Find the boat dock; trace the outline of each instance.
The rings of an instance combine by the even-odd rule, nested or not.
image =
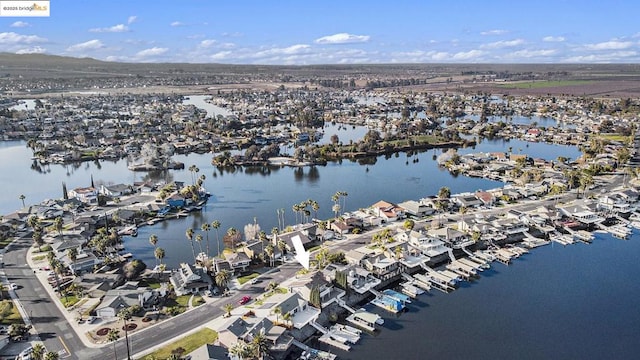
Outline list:
[[[353,339],[352,335],[343,333],[339,331],[336,331],[331,329],[327,329],[314,321],[310,321],[310,325],[322,333],[322,334],[318,340],[324,343],[345,351],[349,351],[351,346],[346,343]]]
[[[385,289],[382,293],[387,296],[399,301],[404,305],[404,304],[411,303],[411,297],[404,294],[391,289]]]
[[[351,315],[347,316],[346,320],[352,324],[360,327],[368,331],[373,332],[376,330],[376,325],[380,325],[384,324],[384,319],[377,314],[369,312],[364,309],[355,310]]]

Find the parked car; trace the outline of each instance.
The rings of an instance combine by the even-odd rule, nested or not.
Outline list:
[[[97,317],[93,316],[89,316],[86,321],[89,325],[90,324],[94,323],[97,319]]]
[[[257,278],[254,278],[250,280],[250,284],[256,284],[261,281],[256,277]]]
[[[247,304],[251,299],[251,297],[249,296],[244,296],[239,300],[239,304],[242,305]]]
[[[10,283],[10,287],[12,290],[16,290],[20,287],[15,283]]]

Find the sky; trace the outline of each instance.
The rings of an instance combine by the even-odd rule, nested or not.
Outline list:
[[[175,62],[288,65],[375,63],[640,63],[640,1],[634,0],[566,0],[489,0],[485,1],[473,0],[320,0],[106,0],[100,1],[50,0],[50,17],[0,17],[0,52],[21,53],[39,53],[123,62]]]

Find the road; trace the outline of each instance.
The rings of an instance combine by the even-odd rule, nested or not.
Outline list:
[[[27,249],[31,246],[32,240],[28,237],[15,241],[4,253],[5,274],[9,282],[16,283],[19,287],[15,292],[47,350],[59,352],[62,359],[96,359],[113,358],[113,346],[109,345],[101,348],[91,348],[86,346],[68,323],[58,307],[48,296],[48,292],[43,289],[33,270],[26,264]],[[298,263],[286,263],[260,277],[260,282],[254,285],[245,285],[242,289],[232,291],[232,296],[220,298],[156,325],[129,335],[131,354],[140,353],[160,345],[178,336],[207,323],[223,314],[222,306],[227,303],[237,304],[242,296],[247,295],[255,297],[263,292],[269,281],[280,283],[292,278],[301,267]],[[575,198],[576,193],[566,193],[559,196],[557,200],[551,199],[523,202],[506,207],[483,210],[483,213],[500,213],[508,209],[516,209],[522,211],[532,210],[541,205],[551,205],[557,201],[563,202]],[[336,240],[326,243],[330,250],[348,251],[369,242],[373,233],[383,229],[377,228],[361,235],[350,235],[348,240]],[[623,184],[623,175],[604,180],[602,190],[607,192]],[[118,358],[125,359],[127,351],[124,338],[117,341],[116,350]],[[448,221],[457,221],[461,215],[450,214],[445,216]]]

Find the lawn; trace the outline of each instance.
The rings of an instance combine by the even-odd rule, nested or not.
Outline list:
[[[626,136],[619,134],[598,134],[600,135],[596,135],[604,140],[611,141],[623,142],[623,143],[629,140],[631,136]]]
[[[503,88],[518,89],[532,89],[547,88],[569,86],[573,86],[591,84],[593,81],[581,80],[566,80],[562,81],[542,81],[526,82],[522,82],[506,84],[502,84],[499,86]]]
[[[81,300],[75,295],[67,295],[65,296],[61,296],[61,302],[65,308],[71,307],[72,306],[79,302]]]
[[[256,272],[253,272],[253,273],[239,277],[237,279],[240,284],[241,285],[259,276],[260,274]]]
[[[22,324],[23,320],[17,308],[11,300],[4,300],[0,302],[0,324],[4,325],[17,324]],[[8,297],[8,293],[2,292]]]
[[[217,332],[208,328],[205,328],[195,333],[187,336],[176,341],[171,344],[160,349],[142,358],[142,360],[162,359],[166,359],[170,357],[175,350],[182,349],[182,356],[191,352],[205,344],[210,344],[215,342],[218,336]]]

